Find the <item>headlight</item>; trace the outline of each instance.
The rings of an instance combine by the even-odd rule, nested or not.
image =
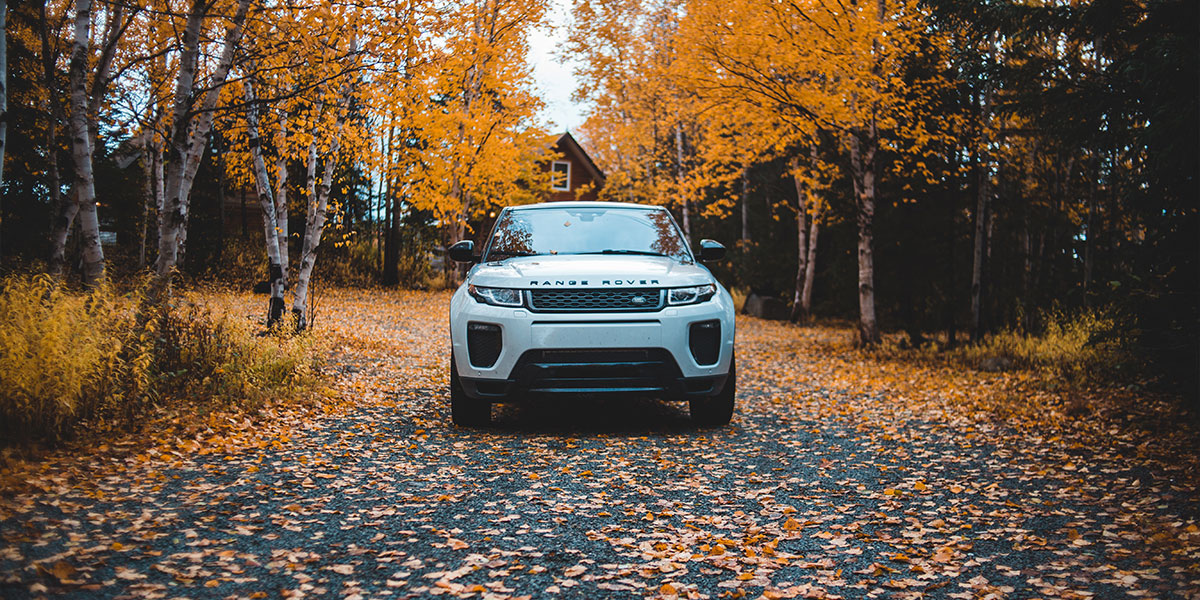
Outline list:
[[[490,305],[512,307],[519,307],[523,305],[523,300],[521,291],[516,289],[479,287],[474,285],[468,285],[468,293],[479,302]]]
[[[704,302],[712,298],[716,293],[716,287],[713,283],[705,285],[671,289],[668,292],[668,305],[678,306]]]

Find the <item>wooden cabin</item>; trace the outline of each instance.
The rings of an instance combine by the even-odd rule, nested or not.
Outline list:
[[[594,201],[604,184],[605,176],[569,132],[565,132],[552,138],[549,148],[558,155],[545,163],[543,169],[551,178],[551,189],[548,201]],[[586,191],[578,194],[579,189],[584,187]]]

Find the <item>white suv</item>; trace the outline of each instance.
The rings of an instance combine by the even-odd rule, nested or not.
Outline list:
[[[662,207],[608,202],[560,202],[506,208],[501,212],[482,254],[476,254],[473,241],[461,241],[448,250],[452,260],[475,263],[449,305],[452,344],[450,394],[452,418],[457,425],[484,425],[490,420],[490,403],[520,400],[531,394],[590,393],[645,394],[673,400],[688,400],[693,421],[714,427],[730,421],[735,397],[734,310],[731,295],[695,257],[670,213]],[[717,241],[701,240],[698,259],[706,261],[720,259],[726,250]]]

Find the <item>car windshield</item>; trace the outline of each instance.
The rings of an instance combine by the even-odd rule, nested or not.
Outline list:
[[[485,259],[489,261],[502,260],[516,256],[580,254],[626,254],[665,256],[684,261],[692,259],[677,226],[667,211],[659,208],[607,207],[564,207],[506,211],[495,227]]]

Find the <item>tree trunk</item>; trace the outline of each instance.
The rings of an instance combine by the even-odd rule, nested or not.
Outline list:
[[[797,242],[798,258],[794,294],[790,318],[793,322],[807,318],[807,313],[803,311],[802,302],[809,251],[808,236],[808,213],[807,190],[799,173],[800,166],[798,159],[793,157],[790,162],[797,198]]]
[[[985,83],[980,97],[979,144],[977,163],[977,190],[972,271],[971,302],[971,341],[979,341],[987,328],[985,311],[987,300],[987,257],[989,246],[988,235],[990,231],[991,207],[991,165],[988,150],[990,143],[991,103],[991,91]],[[994,44],[994,39],[989,45],[989,50]]]
[[[184,32],[183,51],[180,56],[172,120],[172,134],[170,142],[170,166],[166,179],[166,198],[159,238],[159,253],[156,269],[159,279],[168,279],[177,265],[181,245],[186,242],[185,232],[188,210],[190,189],[207,143],[219,95],[232,64],[235,49],[241,37],[250,0],[240,0],[232,27],[227,32],[218,64],[211,77],[198,114],[192,110],[193,95],[196,86],[195,75],[199,53],[199,39],[207,5],[203,0],[194,0]]]
[[[203,157],[209,145],[209,135],[215,116],[215,109],[219,100],[220,92],[231,68],[236,49],[241,37],[243,24],[248,10],[249,0],[244,0],[240,3],[234,19],[235,25],[227,34],[218,63],[212,75],[201,111],[196,115],[194,124],[195,130],[188,147],[187,159],[182,166],[183,171],[180,183],[180,196],[183,200],[181,207],[183,217],[183,221],[178,233],[177,265],[185,262],[186,244],[190,219],[190,192]]]
[[[59,204],[57,210],[57,215],[51,235],[51,242],[50,273],[57,278],[65,273],[67,242],[70,232],[73,228],[78,211],[78,204],[75,199],[76,189],[71,189],[69,193],[59,195]]]
[[[980,150],[981,157],[977,166],[978,180],[975,216],[973,257],[972,268],[971,307],[972,314],[971,329],[971,341],[978,341],[982,338],[985,328],[984,312],[986,278],[985,279],[987,240],[990,217],[990,174],[983,143]]]
[[[100,48],[100,54],[96,64],[92,68],[93,74],[87,116],[90,137],[92,141],[93,152],[102,147],[99,142],[99,116],[100,108],[110,82],[110,72],[117,50],[117,44],[123,30],[124,6],[120,3],[110,3],[108,7],[108,11],[104,19],[104,30],[100,38],[102,44]]]
[[[183,49],[180,55],[171,124],[171,135],[167,145],[170,169],[166,169],[165,195],[159,218],[160,229],[158,239],[159,244],[156,271],[159,278],[164,281],[169,278],[176,266],[180,230],[184,225],[184,205],[188,199],[179,196],[183,166],[186,162],[190,126],[193,116],[191,112],[192,95],[195,88],[195,75],[199,53],[200,33],[205,16],[205,3],[201,0],[193,0],[183,34]]]
[[[801,297],[801,307],[802,313],[807,320],[811,315],[812,293],[815,276],[815,266],[817,258],[817,247],[820,224],[820,213],[815,211],[810,220],[807,257],[805,268],[803,291]]]
[[[276,145],[277,158],[275,167],[277,172],[275,200],[275,213],[281,274],[285,290],[288,282],[290,266],[289,253],[288,192],[287,188],[289,177],[288,178],[286,143],[288,123],[288,116],[285,112],[281,117],[279,141]]]
[[[957,283],[957,221],[959,210],[958,195],[952,191],[947,191],[944,201],[946,209],[946,267],[947,290],[943,307],[944,321],[947,337],[947,349],[955,348],[957,344],[956,333],[956,312],[959,308],[959,287]],[[948,151],[950,165],[956,169],[959,167],[957,147],[953,151]]]
[[[296,288],[292,310],[297,322],[297,327],[302,330],[307,327],[308,292],[322,232],[327,218],[327,204],[336,162],[336,155],[338,148],[338,141],[336,137],[326,162],[317,198],[309,203],[303,247],[300,256]]]
[[[8,120],[7,111],[7,41],[6,32],[7,0],[0,0],[0,189],[2,189],[3,181],[3,168]],[[3,254],[2,235],[4,222],[3,215],[3,194],[0,192],[0,265],[3,260]]]
[[[385,229],[383,243],[384,252],[383,269],[383,284],[388,285],[397,285],[399,281],[398,265],[399,253],[398,244],[399,240],[398,231],[399,214],[398,205],[394,198],[394,189],[392,185],[391,164],[394,141],[394,126],[390,124],[384,154],[386,160],[380,183],[381,199],[385,209]]]
[[[47,150],[47,172],[50,204],[55,213],[50,234],[51,248],[49,269],[52,276],[61,276],[64,270],[67,238],[74,224],[74,219],[77,212],[74,202],[73,194],[63,195],[59,165],[59,154],[57,150],[58,134],[58,127],[61,117],[60,106],[56,94],[48,94],[44,105],[48,119],[44,138]],[[47,90],[58,89],[55,80],[58,73],[57,64],[57,53],[53,51],[49,32],[57,29],[57,25],[51,25],[44,2],[39,5],[39,34],[41,51],[43,84]]]
[[[91,22],[91,0],[77,0],[74,28],[74,41],[70,59],[69,76],[71,112],[69,123],[72,141],[72,153],[74,161],[74,188],[76,192],[76,205],[80,221],[83,264],[82,274],[84,283],[89,287],[98,285],[105,279],[105,266],[103,252],[100,241],[98,217],[95,199],[94,176],[92,165],[92,142],[88,120],[88,100],[86,79],[88,68],[89,42]]]
[[[749,167],[744,167],[742,172],[741,183],[740,209],[741,217],[741,237],[744,244],[749,245],[752,241],[749,226]]]
[[[873,258],[873,220],[875,209],[875,159],[877,140],[874,123],[868,126],[866,142],[861,139],[862,132],[853,131],[849,134],[852,177],[856,203],[856,217],[858,233],[857,253],[858,257],[858,294],[860,314],[859,327],[859,342],[863,345],[875,345],[881,340],[876,319],[875,308]]]
[[[690,213],[689,202],[687,196],[684,192],[685,176],[684,153],[683,135],[681,123],[677,123],[675,130],[675,134],[677,161],[677,179],[679,191],[682,201],[681,211],[682,215],[682,226],[687,243],[690,247],[692,240],[692,236],[690,222]]]
[[[308,326],[307,311],[309,305],[308,292],[322,234],[327,218],[327,206],[337,163],[337,157],[340,147],[341,137],[353,92],[353,81],[349,81],[343,88],[332,140],[325,164],[319,189],[315,190],[316,196],[310,197],[306,219],[306,228],[299,263],[297,281],[292,310],[297,322],[297,328],[302,330]],[[310,183],[316,167],[316,147],[310,144],[309,165]],[[357,52],[357,42],[351,39],[351,55]]]
[[[264,237],[269,266],[270,295],[267,320],[268,327],[274,327],[280,320],[284,311],[284,292],[286,280],[281,265],[277,219],[272,189],[262,152],[258,123],[258,107],[251,80],[247,79],[242,83],[247,107],[246,117],[247,123],[248,146],[251,154],[257,192],[263,215]]]
[[[224,248],[226,228],[225,226],[226,216],[225,208],[228,185],[226,174],[227,169],[226,152],[227,146],[218,134],[217,138],[218,142],[214,146],[214,150],[216,161],[215,165],[218,188],[218,192],[216,196],[219,229],[218,234],[218,248]]]
[[[143,269],[147,266],[146,253],[148,243],[149,225],[152,209],[156,215],[160,200],[162,168],[160,151],[154,139],[154,131],[147,131],[145,137],[143,148],[143,172],[145,181],[139,251],[138,268]]]
[[[1083,259],[1082,288],[1083,303],[1085,308],[1091,308],[1090,292],[1094,263],[1096,229],[1095,224],[1095,211],[1099,190],[1100,166],[1099,153],[1093,157],[1091,184],[1089,188],[1089,193],[1085,201],[1086,206],[1085,227],[1086,236],[1084,240]]]

